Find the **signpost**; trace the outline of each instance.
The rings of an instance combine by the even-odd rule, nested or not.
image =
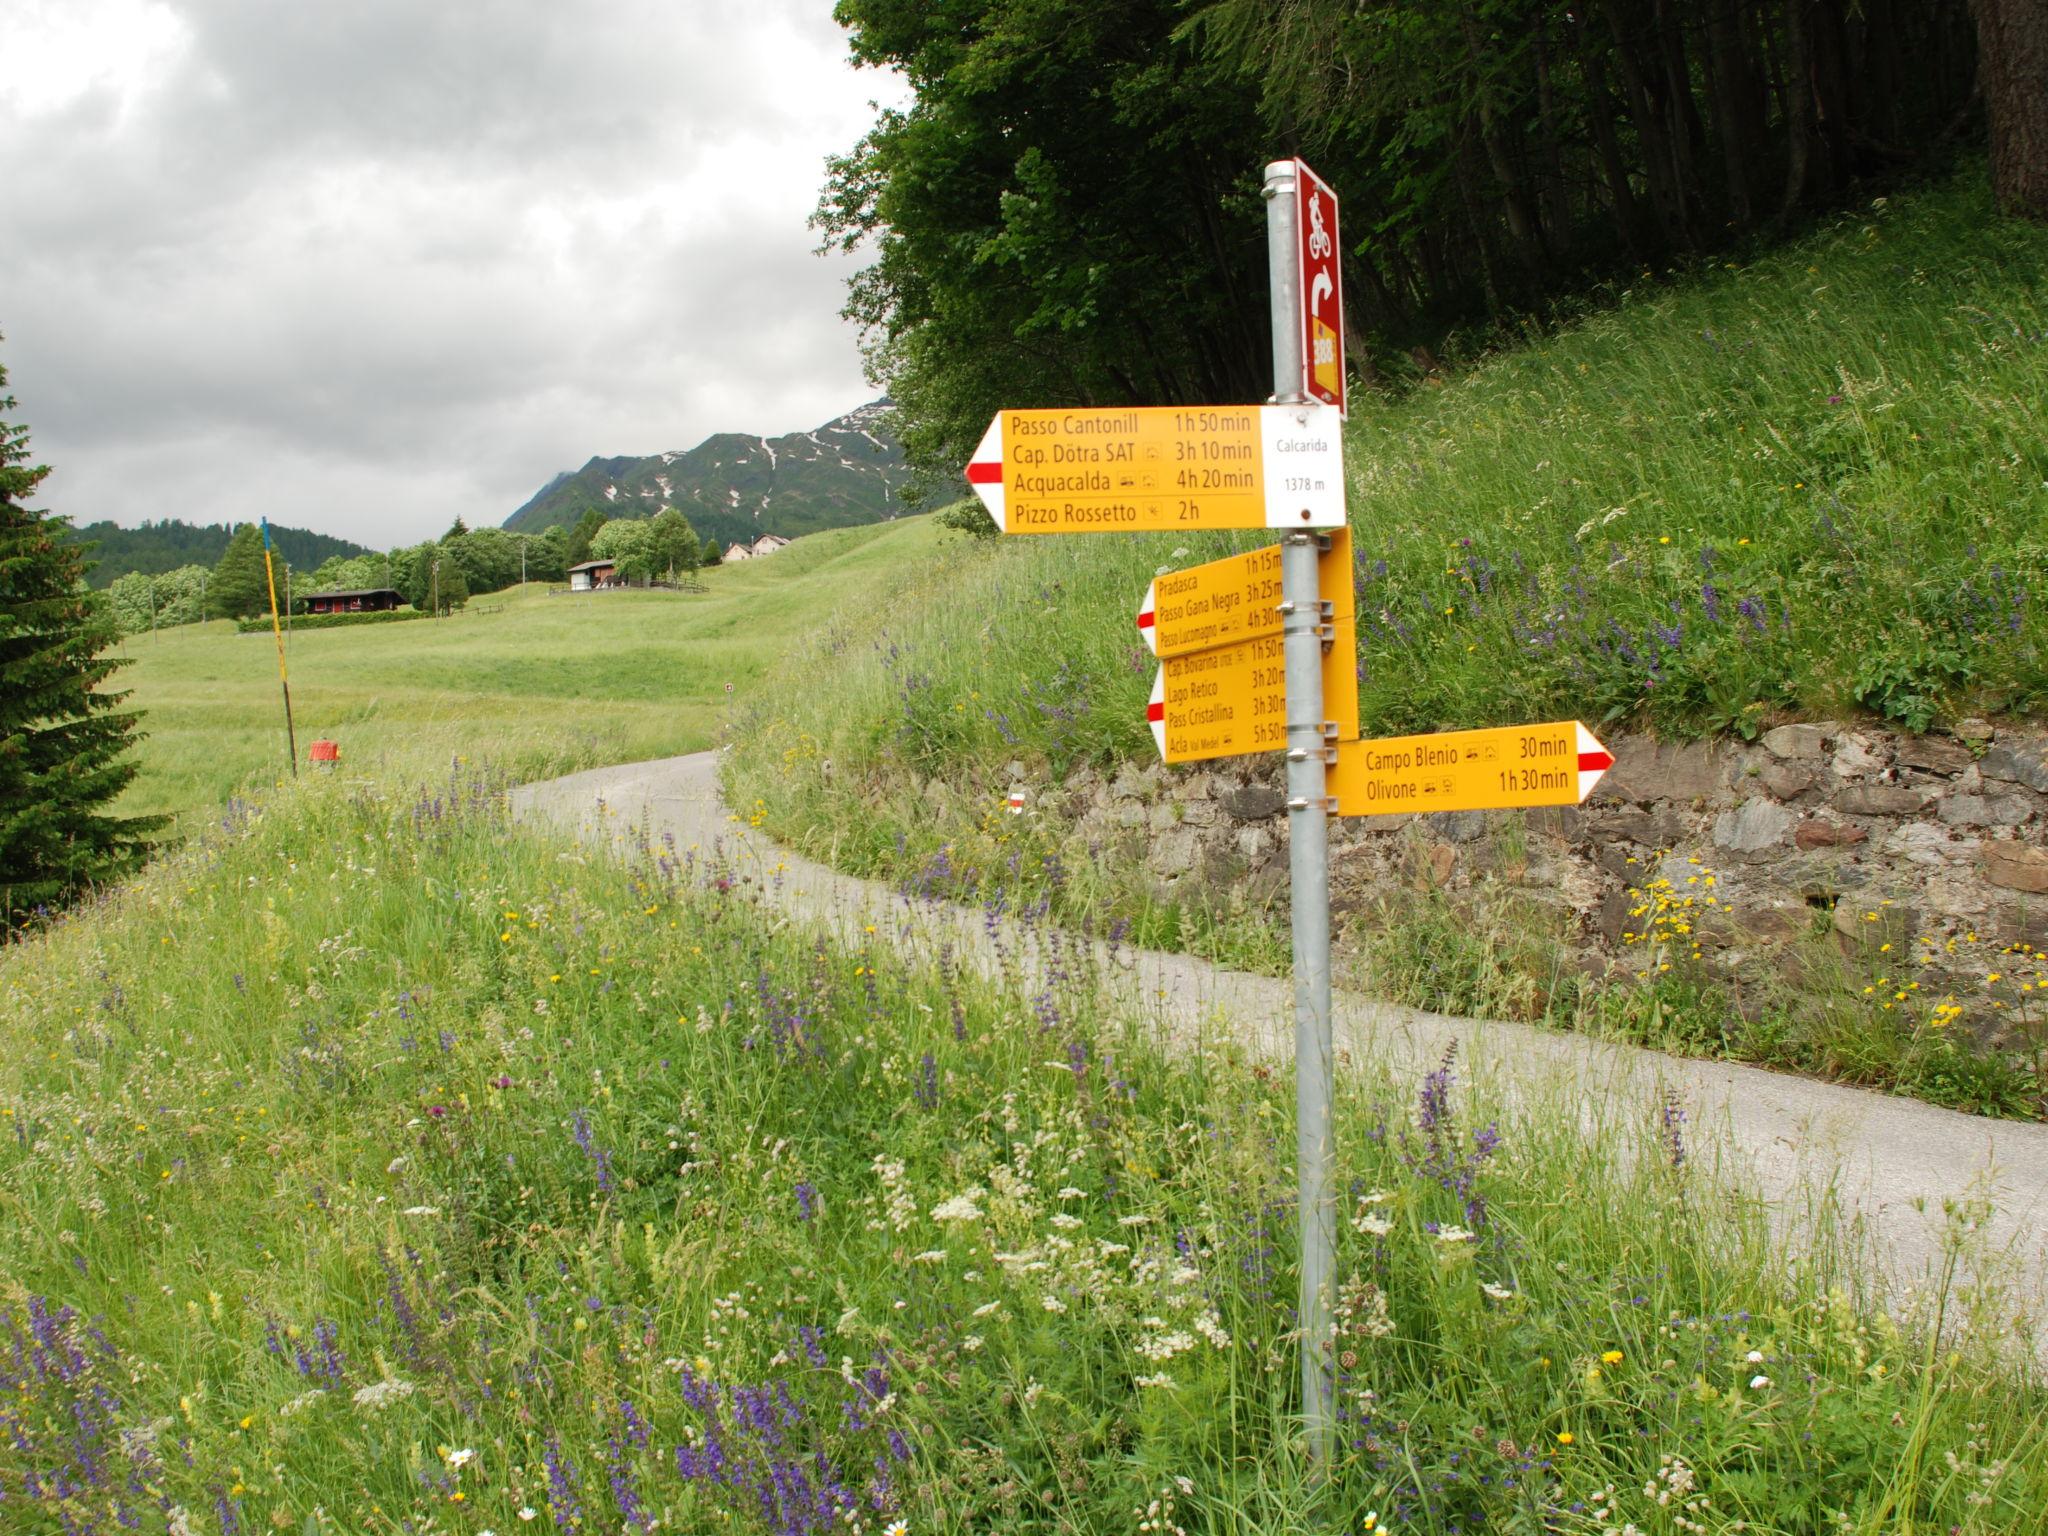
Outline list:
[[[1147,647],[1164,659],[1260,636],[1281,633],[1281,547],[1267,545],[1245,553],[1158,577],[1148,585],[1137,615],[1137,627]],[[1347,620],[1356,617],[1349,528],[1338,528],[1322,537],[1317,583],[1325,621]]]
[[[1581,804],[1615,759],[1582,723],[1569,721],[1341,743],[1327,781],[1339,815],[1355,816]]]
[[[1279,750],[1287,746],[1287,687],[1283,635],[1275,632],[1165,659],[1158,670],[1147,715],[1164,761],[1172,763]],[[1354,666],[1325,666],[1319,723],[1327,740],[1352,740],[1358,735],[1358,692]],[[1348,617],[1332,624],[1332,654],[1343,658],[1355,655],[1354,620]]]
[[[1265,167],[1274,394],[1267,405],[1001,411],[989,425],[966,475],[1003,534],[1282,529],[1278,544],[1154,579],[1137,614],[1139,631],[1161,662],[1147,714],[1165,760],[1179,762],[1282,749],[1286,758],[1296,1062],[1301,1417],[1310,1460],[1326,1468],[1335,1452],[1333,1302],[1335,1220],[1327,816],[1579,803],[1613,760],[1576,721],[1361,743],[1355,677],[1355,607],[1338,425],[1346,407],[1339,216],[1335,194],[1298,159]]]
[[[1300,389],[1310,398],[1335,406],[1341,418],[1347,415],[1342,287],[1337,198],[1332,190],[1298,158],[1292,162],[1301,293],[1307,297],[1300,310],[1303,375]]]
[[[1338,417],[1311,404],[1290,405],[1013,410],[997,413],[967,468],[967,477],[1001,532],[1008,534],[1340,527],[1346,521]]]

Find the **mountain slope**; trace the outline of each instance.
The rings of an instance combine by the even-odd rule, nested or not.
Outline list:
[[[103,590],[119,577],[132,571],[155,576],[189,564],[215,565],[226,548],[234,528],[226,524],[198,525],[170,519],[125,528],[104,520],[71,530],[73,540],[96,546],[89,555],[88,585]],[[342,538],[273,524],[269,530],[281,556],[295,568],[310,570],[334,556],[348,558],[373,553],[367,547]]]
[[[898,491],[906,476],[900,444],[885,426],[890,404],[877,400],[811,431],[769,439],[733,433],[716,434],[692,449],[645,456],[592,457],[580,470],[560,474],[504,522],[509,531],[532,533],[575,522],[593,506],[610,517],[650,516],[665,505],[682,510],[700,535],[713,535],[722,543],[750,541],[769,531],[789,538],[818,530],[882,521],[899,515]]]

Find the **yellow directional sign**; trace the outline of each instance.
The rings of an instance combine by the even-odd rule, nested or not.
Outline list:
[[[1166,762],[1185,762],[1283,749],[1286,745],[1286,698],[1283,638],[1278,632],[1163,660],[1157,677],[1147,715],[1163,758]],[[1324,719],[1336,725],[1339,739],[1355,738],[1358,728],[1354,620],[1347,618],[1335,622],[1332,646],[1323,659]]]
[[[1160,657],[1172,657],[1281,631],[1281,547],[1277,544],[1157,577],[1148,587],[1136,618],[1144,642]],[[1333,619],[1346,620],[1356,617],[1350,529],[1338,528],[1326,535],[1328,546],[1319,556],[1319,589]]]
[[[1339,412],[1312,404],[1284,405],[1008,410],[995,416],[965,473],[1001,531],[1008,534],[1338,527],[1345,523]]]
[[[1342,743],[1325,782],[1339,815],[1353,816],[1579,804],[1613,763],[1613,757],[1581,723],[1570,721]]]

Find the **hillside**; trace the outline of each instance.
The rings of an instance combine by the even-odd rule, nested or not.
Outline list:
[[[73,530],[73,539],[95,545],[88,571],[88,585],[102,590],[127,573],[158,575],[189,564],[212,565],[219,560],[234,530],[229,524],[195,525],[174,518],[126,528],[104,520]],[[351,558],[372,553],[367,547],[342,538],[272,523],[270,532],[284,559],[297,569],[310,570],[332,557]]]
[[[1508,1014],[1841,1075],[1951,1102],[2048,1104],[2038,1021],[2005,1038],[2014,1054],[1964,1058],[1923,1004],[1894,1015],[1921,983],[1883,992],[1894,971],[1810,917],[1854,889],[1913,908],[1929,943],[1948,937],[1912,846],[1968,872],[1981,834],[2039,838],[2027,800],[2001,801],[1994,826],[1976,802],[1884,786],[1869,795],[1762,776],[1757,740],[1782,724],[1835,722],[1811,735],[1888,730],[1922,762],[1945,754],[1967,776],[1970,752],[1939,734],[1974,718],[2030,742],[2048,705],[2048,229],[1994,217],[1981,173],[1877,204],[1751,263],[1639,279],[1601,305],[1404,394],[1360,396],[1345,438],[1363,736],[1579,718],[1609,739],[1746,764],[1734,794],[1773,829],[1747,849],[1714,818],[1644,817],[1608,870],[1575,852],[1549,868],[1585,873],[1590,900],[1524,902],[1487,870],[1528,871],[1549,846],[1510,815],[1460,830],[1498,842],[1443,852],[1433,864],[1362,885],[1356,926],[1338,925],[1375,994],[1452,1011]],[[1124,919],[1147,941],[1269,970],[1287,965],[1285,902],[1254,878],[1274,846],[1249,809],[1243,844],[1181,829],[1183,816],[1222,820],[1216,805],[1143,804],[1132,786],[1162,781],[1145,711],[1156,668],[1132,621],[1149,578],[1267,539],[1262,535],[1014,538],[953,559],[786,671],[736,733],[726,785],[781,838],[849,870],[982,899],[1025,882],[1073,921]],[[1725,954],[1680,954],[1666,993],[1634,987],[1627,879],[1667,853],[1686,863],[1739,858],[1716,898],[1748,901]],[[2017,902],[1969,887],[1988,942],[2048,947]],[[1993,1037],[2006,1001],[1977,976],[1955,982],[1969,1027]],[[1557,976],[1556,956],[1595,933],[1614,988]],[[1044,815],[993,816],[1015,777],[1046,800]],[[1168,877],[1147,861],[1186,846],[1190,873]],[[1750,937],[1772,925],[1788,946],[1778,967]],[[1222,760],[1232,778],[1274,770],[1268,757]],[[1903,802],[1898,826],[1870,819],[1887,796]],[[1106,809],[1074,786],[1117,786]],[[1812,853],[1808,832],[1842,841]]]
[[[733,433],[718,433],[691,449],[637,457],[593,457],[579,470],[559,475],[503,523],[506,529],[527,534],[574,523],[592,507],[609,516],[650,516],[666,504],[684,512],[700,535],[715,536],[721,544],[752,540],[767,532],[793,538],[806,533],[886,520],[902,511],[896,495],[907,477],[900,445],[884,424],[891,406],[879,400],[810,431],[770,439]]]
[[[320,736],[340,741],[345,771],[435,772],[460,755],[525,777],[708,747],[729,706],[748,697],[834,608],[870,594],[906,564],[918,564],[936,536],[929,518],[909,518],[887,525],[831,531],[798,541],[772,558],[705,571],[702,595],[634,591],[551,598],[540,583],[483,598],[446,620],[295,632],[289,639],[289,668],[300,752]],[[117,684],[145,714],[142,771],[122,802],[123,810],[173,813],[188,831],[210,821],[231,794],[284,772],[285,750],[274,653],[267,635],[238,635],[218,621],[130,638]]]

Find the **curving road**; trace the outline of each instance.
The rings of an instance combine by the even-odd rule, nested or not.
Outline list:
[[[2048,1126],[1992,1121],[1901,1099],[1722,1062],[1691,1060],[1524,1025],[1434,1015],[1339,992],[1332,1022],[1340,1060],[1369,1055],[1412,1077],[1432,1068],[1452,1041],[1499,1086],[1563,1087],[1589,1117],[1612,1111],[1647,1117],[1667,1091],[1683,1101],[1689,1123],[1733,1162],[1729,1187],[1757,1192],[1794,1240],[1807,1235],[1811,1195],[1831,1186],[1864,1228],[1874,1262],[1892,1289],[1920,1284],[1941,1261],[1945,1204],[1989,1197],[1993,1208],[1980,1233],[2021,1310],[2035,1316],[2048,1296]],[[992,932],[981,910],[906,899],[887,885],[843,875],[787,851],[731,815],[719,797],[715,752],[587,771],[514,791],[514,816],[625,849],[645,835],[728,857],[761,901],[791,918],[858,942],[868,925],[932,954],[944,943],[959,964],[1032,984],[1048,957],[1029,934],[1001,924]],[[1149,1020],[1169,1039],[1196,1040],[1206,1031],[1228,1028],[1258,1052],[1284,1060],[1292,1050],[1292,990],[1286,981],[1228,970],[1189,956],[1123,948],[1113,956],[1097,942],[1095,963],[1115,1001]],[[1070,935],[1044,950],[1085,951],[1091,942]],[[2048,1330],[2036,1344],[2048,1359]]]

